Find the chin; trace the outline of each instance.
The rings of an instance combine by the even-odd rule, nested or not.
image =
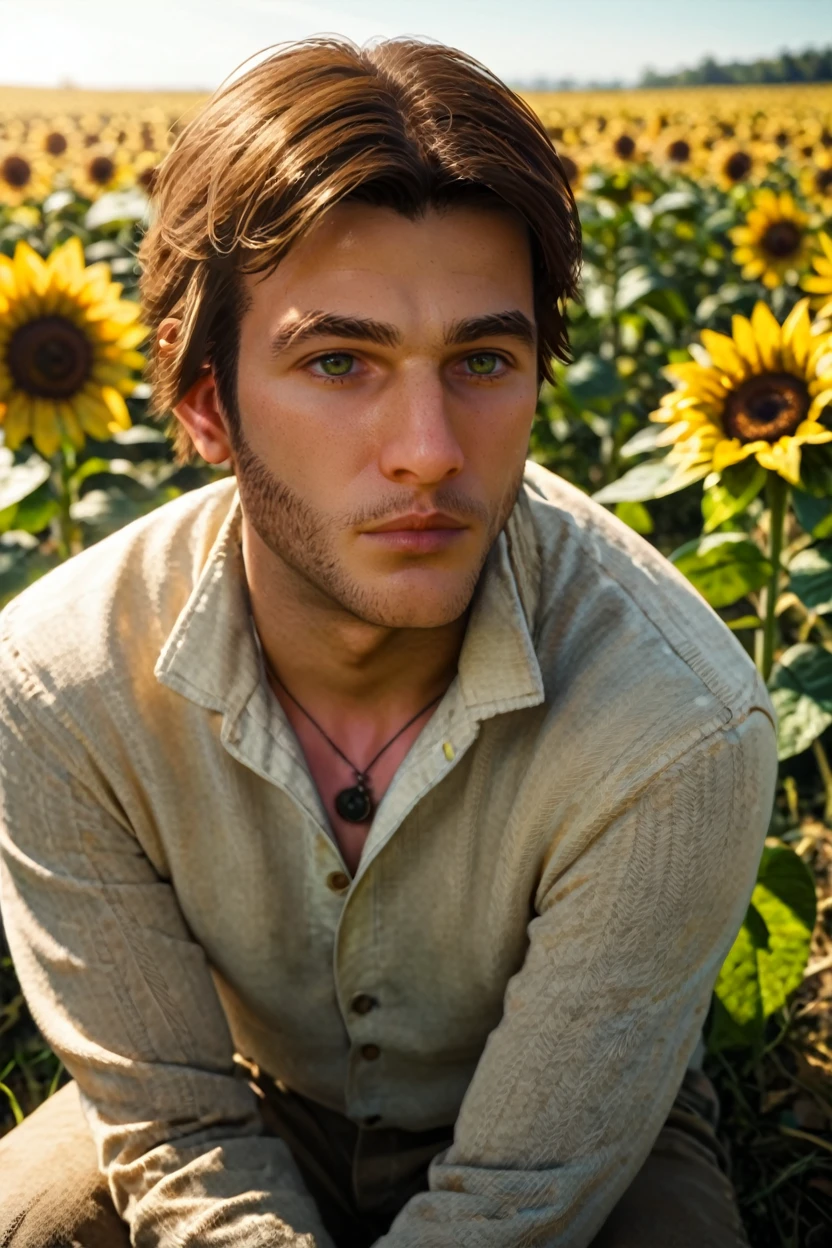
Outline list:
[[[467,608],[467,602],[461,606],[454,604],[437,604],[432,607],[421,603],[409,608],[392,610],[376,622],[388,628],[403,629],[437,629],[451,624],[463,614]]]
[[[398,592],[388,585],[376,584],[363,595],[361,603],[354,603],[353,610],[367,622],[390,628],[432,629],[449,625],[460,618],[468,608],[476,585],[476,577],[449,585],[400,587]]]

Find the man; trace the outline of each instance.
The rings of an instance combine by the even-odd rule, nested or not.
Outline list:
[[[19,595],[1,615],[0,754],[2,902],[13,958],[34,1017],[73,1079],[0,1145],[8,1244],[261,1245],[518,1246],[731,1245],[745,1243],[715,1130],[713,1089],[694,1059],[716,976],[739,928],[756,878],[777,775],[773,710],[763,683],[731,632],[663,556],[586,495],[525,459],[540,380],[567,349],[562,300],[574,291],[580,245],[575,205],[549,138],[528,107],[473,60],[444,46],[394,40],[366,49],[324,38],[282,49],[222,91],[181,135],[160,176],[155,221],[142,245],[142,300],[154,333],[152,373],[158,411],[174,410],[178,455],[231,465],[234,475],[182,496],[82,553]]]

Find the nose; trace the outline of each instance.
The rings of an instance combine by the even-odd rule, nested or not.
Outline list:
[[[449,398],[441,378],[435,369],[427,365],[405,371],[387,397],[387,404],[382,425],[379,465],[383,475],[392,482],[414,486],[432,486],[457,476],[462,472],[465,456],[454,426]]]

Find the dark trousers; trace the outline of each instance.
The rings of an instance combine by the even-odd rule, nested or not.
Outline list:
[[[428,1189],[427,1168],[432,1157],[453,1141],[453,1125],[415,1133],[392,1127],[367,1130],[341,1115],[280,1086],[253,1067],[243,1072],[258,1095],[265,1130],[286,1140],[337,1248],[368,1248],[387,1231],[396,1214],[414,1193]],[[731,1184],[729,1159],[715,1132],[719,1109],[713,1085],[701,1071],[689,1070],[651,1153],[593,1241],[591,1248],[748,1248]],[[93,1141],[79,1105],[75,1081],[70,1081],[0,1141],[0,1248],[131,1248],[128,1228],[115,1211],[105,1179],[98,1173]]]

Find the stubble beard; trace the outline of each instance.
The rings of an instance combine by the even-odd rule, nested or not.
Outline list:
[[[459,618],[468,608],[490,550],[513,509],[523,482],[524,462],[507,487],[499,506],[492,513],[484,504],[476,503],[449,485],[436,491],[434,505],[461,517],[470,516],[486,522],[486,537],[479,562],[462,577],[455,591],[441,606],[441,617],[424,622],[415,622],[412,607],[351,578],[334,550],[333,532],[378,520],[382,522],[408,505],[405,500],[389,498],[364,511],[345,516],[342,524],[314,508],[274,474],[237,429],[232,438],[232,460],[243,512],[260,539],[297,577],[353,617],[367,623],[393,628],[439,627]]]

